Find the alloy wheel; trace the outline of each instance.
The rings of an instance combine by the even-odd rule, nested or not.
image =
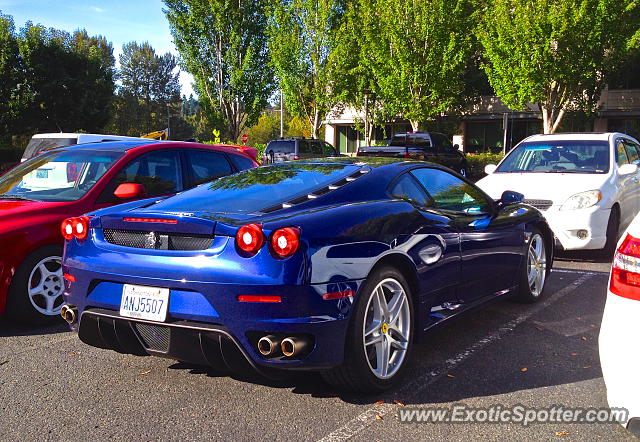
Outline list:
[[[64,290],[63,275],[60,256],[51,256],[43,259],[36,264],[30,273],[27,287],[29,299],[33,307],[43,315],[52,316],[59,314],[63,304],[62,294]]]
[[[375,288],[366,308],[365,319],[363,326],[363,344],[366,358],[369,368],[376,377],[386,379],[392,377],[400,368],[408,350],[411,327],[411,321],[409,303],[406,292],[398,281],[392,278],[388,278],[381,281]]]
[[[543,291],[546,276],[547,266],[544,240],[540,234],[536,233],[532,237],[529,244],[528,257],[528,282],[531,294],[535,297],[539,296]]]

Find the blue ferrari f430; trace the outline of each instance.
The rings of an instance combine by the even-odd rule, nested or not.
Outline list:
[[[461,313],[501,296],[512,296],[525,303],[540,300],[553,258],[553,235],[538,210],[521,203],[522,195],[508,191],[496,202],[464,178],[443,167],[423,162],[344,159],[284,163],[252,169],[214,181],[166,199],[137,201],[67,220],[61,225],[67,238],[63,263],[66,302],[62,314],[86,344],[136,355],[155,355],[229,371],[251,369],[270,377],[288,370],[320,370],[328,381],[342,388],[367,392],[384,390],[401,377],[417,336]]]

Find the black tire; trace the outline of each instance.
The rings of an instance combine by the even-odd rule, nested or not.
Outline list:
[[[519,284],[518,291],[514,298],[515,301],[522,303],[534,303],[540,301],[543,297],[546,286],[546,281],[550,270],[547,264],[549,260],[549,245],[541,231],[535,228],[531,230],[526,252],[520,269]],[[530,281],[530,276],[535,268],[535,275],[540,278],[534,278],[533,282]],[[538,246],[542,246],[542,251],[536,253],[535,250],[539,250]],[[535,255],[542,255],[543,261]],[[532,250],[534,252],[532,257]]]
[[[36,272],[35,267],[44,260],[48,258],[55,260],[62,257],[63,248],[59,245],[50,245],[37,250],[27,257],[20,266],[14,276],[8,294],[6,314],[8,319],[17,322],[38,325],[50,324],[62,321],[59,313],[55,314],[47,315],[37,310],[31,301],[28,293],[32,271]],[[50,286],[51,292],[55,294],[55,290],[59,290],[60,296],[56,300],[54,307],[60,310],[62,303],[62,292],[64,289],[64,282],[61,275],[52,277],[48,283]],[[43,298],[44,305],[46,310],[46,302]],[[37,274],[34,272],[34,277],[37,278]],[[37,305],[38,301],[34,301]]]
[[[607,226],[606,235],[606,244],[602,250],[602,254],[607,257],[612,256],[615,250],[617,244],[619,231],[620,218],[620,214],[618,206],[613,206],[608,222]]]
[[[325,380],[337,388],[365,393],[381,392],[391,387],[402,378],[406,370],[407,364],[411,354],[415,324],[415,319],[412,295],[405,277],[397,269],[390,267],[381,267],[372,271],[360,291],[355,303],[346,337],[344,361],[341,366],[322,373]],[[396,281],[402,288],[406,296],[409,318],[408,337],[403,355],[392,352],[401,351],[396,348],[389,351],[390,359],[396,356],[402,356],[397,364],[389,364],[392,370],[396,370],[389,377],[381,378],[375,374],[370,362],[372,354],[365,349],[364,338],[364,327],[368,309],[375,307],[371,303],[376,287],[384,281]],[[387,326],[387,330],[384,334],[393,335],[393,329]],[[385,292],[385,296],[390,296],[389,292]],[[382,320],[382,324],[387,324],[386,320]],[[390,350],[393,344],[388,344]],[[383,335],[382,340],[387,339]]]

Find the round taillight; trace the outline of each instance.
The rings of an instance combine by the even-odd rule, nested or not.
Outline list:
[[[64,239],[69,241],[70,240],[74,237],[74,232],[72,224],[74,218],[68,218],[63,221],[61,225],[61,232]]]
[[[256,253],[262,246],[264,242],[264,235],[261,226],[257,224],[251,224],[240,227],[236,234],[236,243],[239,248],[245,252],[250,253]]]
[[[271,246],[274,252],[280,257],[288,257],[294,254],[298,248],[299,244],[299,238],[300,232],[298,228],[292,227],[287,227],[276,230],[271,237]]]
[[[87,238],[89,228],[88,224],[89,218],[87,217],[79,217],[77,218],[73,218],[71,224],[74,236],[79,240],[83,240]]]

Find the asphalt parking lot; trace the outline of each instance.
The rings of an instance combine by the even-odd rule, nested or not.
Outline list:
[[[606,395],[598,358],[597,337],[604,304],[609,262],[584,253],[561,256],[549,280],[544,301],[535,305],[522,305],[503,300],[428,335],[417,345],[408,377],[398,388],[383,394],[363,397],[337,392],[314,374],[295,374],[285,381],[273,383],[222,376],[169,360],[123,355],[86,346],[63,325],[37,329],[26,329],[0,323],[0,439],[4,441],[21,440],[196,440],[223,439],[326,440],[467,440],[472,439],[499,440],[635,440],[617,424],[584,424],[536,423],[531,425],[482,423],[400,423],[398,411],[412,407],[451,407],[457,403],[476,408],[498,405],[509,407],[519,404],[529,407],[606,407]]]

